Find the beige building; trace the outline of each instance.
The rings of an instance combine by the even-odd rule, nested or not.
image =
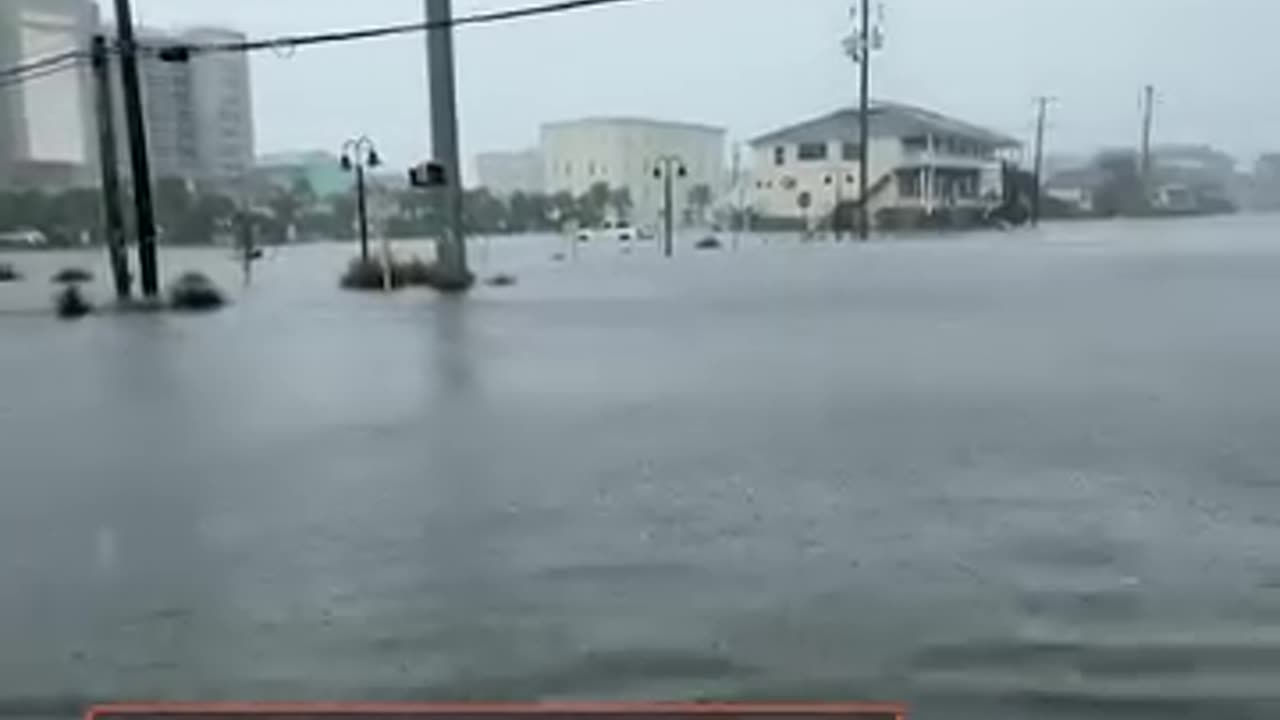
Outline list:
[[[657,227],[663,208],[663,181],[653,175],[661,157],[677,157],[686,170],[685,177],[675,179],[674,206],[677,218],[684,218],[691,209],[690,194],[698,195],[694,188],[704,185],[713,201],[724,191],[725,129],[711,126],[635,118],[602,117],[547,124],[542,127],[541,138],[545,188],[548,193],[568,192],[576,197],[587,193],[594,184],[602,183],[614,190],[625,188],[631,196],[632,208],[628,220],[641,227]]]
[[[869,207],[874,215],[884,209],[930,214],[940,209],[982,210],[998,202],[1001,188],[1001,159],[1020,149],[1017,139],[918,107],[892,103],[876,103],[871,109],[869,127]],[[859,185],[860,137],[859,111],[845,109],[753,139],[752,208],[757,216],[808,221],[812,227],[829,221],[837,206],[855,204],[862,195]]]

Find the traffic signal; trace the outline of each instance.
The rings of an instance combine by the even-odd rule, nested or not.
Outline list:
[[[420,188],[444,187],[448,184],[447,175],[443,164],[433,161],[429,161],[420,164],[410,169],[409,174],[410,186]]]

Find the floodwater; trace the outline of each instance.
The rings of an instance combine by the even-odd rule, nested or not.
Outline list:
[[[351,246],[307,246],[268,254],[247,288],[226,251],[163,251],[166,277],[194,266],[212,273],[237,296],[234,306],[211,316],[102,316],[67,325],[50,316],[48,274],[64,263],[106,264],[97,254],[8,255],[28,279],[0,290],[0,714],[67,717],[93,699],[907,699],[921,718],[1277,718],[1280,709],[1280,218],[1244,217],[1196,221],[1060,225],[1034,231],[839,245],[745,239],[737,252],[658,254],[592,247],[556,263],[559,240],[497,239],[472,246],[483,273],[514,272],[517,287],[480,287],[465,301],[414,290],[389,296],[343,294],[335,284]]]

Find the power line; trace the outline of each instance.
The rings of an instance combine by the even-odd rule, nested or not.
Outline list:
[[[83,60],[77,57],[63,59],[61,64],[44,66],[27,72],[23,74],[16,74],[9,76],[0,76],[0,88],[14,87],[46,77],[77,68],[83,64]]]
[[[560,0],[537,5],[485,12],[455,18],[444,22],[419,22],[380,26],[354,30],[283,36],[265,39],[223,43],[179,44],[146,47],[139,49],[156,52],[162,60],[178,62],[187,60],[191,55],[226,52],[249,52],[267,49],[289,49],[324,44],[355,41],[422,32],[450,27],[488,24],[604,6],[635,2],[640,0]]]
[[[80,60],[87,59],[88,55],[84,50],[70,50],[5,68],[0,69],[0,81],[4,81],[15,77],[19,77],[73,60]]]

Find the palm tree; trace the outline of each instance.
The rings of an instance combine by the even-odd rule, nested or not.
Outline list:
[[[713,195],[711,187],[707,184],[701,183],[690,188],[687,199],[695,222],[701,224],[705,222],[706,213],[713,201]]]
[[[555,194],[549,200],[550,210],[549,215],[554,223],[561,227],[568,222],[581,222],[578,205],[572,195],[568,192],[563,191]]]
[[[602,223],[604,219],[612,198],[609,186],[603,182],[599,182],[592,185],[584,195],[579,200],[580,220],[584,225],[596,226]]]
[[[609,202],[613,209],[617,220],[621,222],[625,222],[629,220],[630,214],[634,206],[629,188],[623,187],[615,189],[611,192]]]

